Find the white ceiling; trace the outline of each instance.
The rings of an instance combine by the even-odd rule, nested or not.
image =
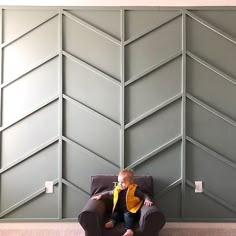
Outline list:
[[[0,0],[0,5],[5,6],[236,6],[236,0],[112,0],[58,0]]]

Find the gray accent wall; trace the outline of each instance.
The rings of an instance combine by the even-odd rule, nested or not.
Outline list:
[[[154,176],[155,200],[169,221],[235,221],[236,213],[236,45],[236,8],[209,7],[205,8],[136,7],[4,7],[0,11],[1,38],[0,63],[1,84],[0,106],[0,221],[47,221],[76,220],[79,213],[90,196],[90,176],[98,174],[117,174],[121,168],[133,169],[136,175],[150,175]],[[52,181],[55,189],[52,194],[45,192],[45,181]],[[195,193],[195,181],[203,181],[203,193]]]

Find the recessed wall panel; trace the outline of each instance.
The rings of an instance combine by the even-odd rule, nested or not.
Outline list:
[[[234,162],[236,161],[236,153],[235,146],[236,134],[236,130],[235,126],[216,116],[202,107],[196,104],[191,101],[187,101],[187,135],[198,141],[207,147],[218,153],[222,155],[226,158]]]
[[[89,195],[88,195],[81,191],[77,190],[77,191],[68,187],[65,185],[63,185],[63,218],[72,218],[77,219],[79,214],[82,210],[85,205],[89,199],[90,198]]]
[[[125,97],[126,101],[125,104],[126,108],[125,111],[126,119],[126,123],[131,121],[143,114],[159,106],[166,101],[177,95],[181,93],[181,60],[182,59],[178,58],[161,67],[141,78],[133,83],[129,84],[125,89]]]
[[[228,9],[226,15],[224,10],[218,9],[211,9],[208,10],[191,10],[191,12],[215,27],[216,27],[225,33],[234,37],[235,38],[236,38],[235,23],[234,23],[236,20],[236,11],[232,9]]]
[[[120,46],[112,41],[103,36],[84,26],[66,17],[63,18],[64,32],[63,39],[64,45],[64,49],[69,53],[73,55],[92,66],[101,71],[118,80],[120,80]]]
[[[188,218],[192,218],[193,215],[194,217],[195,218],[200,219],[206,222],[208,218],[213,219],[220,221],[222,219],[231,218],[235,218],[235,213],[215,201],[204,194],[196,194],[193,188],[188,187],[190,186],[186,186],[186,200],[185,204],[186,204],[184,211],[184,216]]]
[[[65,102],[65,135],[77,143],[98,155],[114,164],[118,166],[120,158],[119,154],[120,150],[119,148],[120,140],[120,128],[115,124],[111,123],[107,120],[101,117],[95,113],[88,110],[84,109],[78,105],[72,104],[69,102]]]
[[[126,10],[125,13],[125,24],[126,22],[125,29],[125,39],[129,39],[154,27],[163,24],[171,18],[177,15],[178,11],[158,10],[152,10],[148,9],[150,10]]]
[[[179,141],[178,143],[155,155],[151,157],[137,166],[136,165],[133,169],[136,175],[149,175],[153,176],[155,189],[154,187],[154,192],[158,197],[158,193],[166,187],[167,187],[177,180],[181,178],[181,146]]]
[[[55,144],[30,157],[26,160],[3,173],[1,175],[1,211],[3,211],[23,200],[45,186],[45,181],[55,181],[58,177],[57,165],[58,165],[58,146],[59,145]]]
[[[205,188],[212,193],[225,200],[235,206],[236,206],[236,201],[235,197],[236,191],[236,185],[235,181],[229,181],[236,178],[235,168],[214,157],[214,155],[212,155],[195,146],[188,142],[187,145],[187,155],[186,162],[187,166],[186,171],[187,179],[194,183],[195,180],[199,180],[203,181],[204,188]],[[231,188],[231,191],[226,191]],[[217,173],[221,173],[220,175]]]
[[[91,153],[90,153],[78,146],[73,146],[69,144],[64,143],[64,155],[65,157],[63,161],[63,177],[71,183],[77,186],[88,193],[90,193],[90,180],[91,176],[98,174],[109,174],[114,175],[118,173],[119,169],[118,167],[103,159],[104,158],[97,157]]]
[[[64,69],[65,81],[65,85],[64,89],[66,94],[92,109],[116,122],[120,123],[120,85],[115,83],[110,80],[103,77],[79,64],[67,58],[64,58],[64,63],[65,67]]]
[[[4,217],[9,220],[14,219],[21,219],[25,220],[36,219],[36,220],[43,219],[50,219],[54,220],[57,219],[58,215],[58,186],[54,184],[54,190],[53,194],[48,194],[44,193],[36,197],[30,201],[11,212]]]
[[[1,167],[5,167],[12,162],[36,150],[39,146],[44,144],[52,139],[57,137],[58,133],[58,104],[59,103],[55,102],[41,109],[19,122],[3,131],[1,141],[1,157],[2,155],[1,163]]]
[[[207,62],[208,63],[232,77],[236,78],[236,69],[235,65],[236,57],[236,48],[234,43],[221,36],[198,22],[189,17],[187,19],[187,50],[188,50]]]
[[[125,166],[127,166],[138,160],[156,149],[167,142],[175,138],[180,134],[181,104],[178,100],[176,102],[161,110],[157,112],[145,119],[131,127],[126,130],[125,137]]]
[[[38,68],[15,82],[8,86],[3,88],[2,99],[2,121],[3,125],[7,125],[14,121],[17,121],[18,119],[32,111],[39,106],[44,104],[45,102],[59,94],[58,85],[58,60],[54,59],[43,65]]]
[[[99,10],[93,9],[95,10],[69,10],[70,13],[89,24],[106,33],[118,39],[120,39],[121,30],[120,25],[121,20],[120,11],[118,10]]]
[[[126,81],[138,75],[152,67],[160,63],[169,57],[175,54],[181,50],[181,20],[182,19],[178,18],[145,35],[137,40],[126,46],[125,56],[126,60]]]
[[[190,58],[187,58],[187,76],[188,80],[187,85],[187,92],[218,111],[232,119],[236,120],[236,102],[235,104],[236,96],[236,86],[231,82],[194,60]]]
[[[12,40],[27,32],[41,23],[45,21],[49,18],[56,14],[56,11],[46,9],[42,10],[34,9],[4,9],[3,12],[3,42],[7,42]]]
[[[53,54],[56,54],[58,50],[57,37],[58,35],[57,18],[54,18],[37,28],[32,31],[23,37],[12,43],[3,48],[3,58],[4,56],[3,65],[3,83],[8,82],[13,80],[17,78],[27,72],[33,67],[40,63],[40,62]]]

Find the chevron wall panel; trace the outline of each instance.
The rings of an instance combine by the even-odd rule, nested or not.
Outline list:
[[[236,63],[236,31],[235,26],[236,8],[162,8],[146,7],[121,8],[117,7],[31,8],[3,7],[1,10],[0,53],[1,64],[0,141],[0,221],[46,221],[77,220],[77,216],[89,197],[91,175],[102,174],[116,174],[123,168],[133,169],[137,175],[150,175],[154,176],[155,194],[155,201],[164,213],[168,221],[234,221],[236,214],[235,186],[236,170]],[[203,193],[196,194],[194,190],[194,181],[203,181]],[[54,194],[46,194],[45,181],[52,181],[54,186]]]

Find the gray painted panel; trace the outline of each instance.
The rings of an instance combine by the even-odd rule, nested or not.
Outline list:
[[[227,74],[231,76],[236,77],[236,69],[235,65],[236,57],[236,49],[235,44],[229,41],[202,25],[187,16],[187,49],[221,70]]]
[[[181,216],[181,211],[180,213],[181,205],[180,207],[181,201],[181,191],[180,186],[176,186],[178,187],[173,188],[166,194],[160,198],[159,197],[157,202],[160,207],[161,211],[163,212],[166,217],[171,218],[180,218]]]
[[[147,154],[174,138],[180,135],[180,130],[181,108],[181,102],[177,101],[158,112],[154,114],[132,127],[127,130],[125,134],[125,164],[126,166],[138,160],[142,157]]]
[[[119,127],[117,127],[107,121],[102,119],[94,114],[90,113],[87,111],[73,105],[68,102],[65,102],[65,132],[66,136],[86,148],[87,148],[102,157],[119,166],[119,156],[120,132]]]
[[[81,150],[79,146],[77,148],[65,143],[64,147],[63,172],[63,177],[71,183],[77,186],[88,193],[90,193],[90,179],[92,175],[101,174],[116,174],[119,172],[119,168],[104,160],[100,158],[92,156],[85,152],[86,151]]]
[[[54,185],[54,193],[52,194],[47,194],[45,193],[35,198],[29,202],[18,208],[12,212],[6,215],[5,218],[13,218],[20,219],[20,218],[35,219],[33,218],[40,219],[49,218],[56,219],[58,215],[58,206],[57,208],[58,202],[58,187]]]
[[[196,194],[192,188],[188,187],[186,187],[186,207],[184,210],[184,217],[194,218],[198,218],[204,221],[205,221],[206,218],[213,218],[217,220],[218,219],[219,220],[225,218],[235,218],[236,214],[235,214],[229,210],[203,194]]]
[[[154,193],[158,195],[159,192],[177,180],[181,178],[181,147],[180,143],[178,143],[174,145],[152,157],[148,159],[148,160],[134,168],[134,171],[136,175],[149,175],[153,176],[154,182]]]
[[[236,86],[222,77],[190,58],[188,58],[187,63],[187,75],[188,79],[187,88],[187,92],[199,99],[205,103],[236,121]]]
[[[25,114],[31,111],[36,107],[42,104],[49,99],[59,94],[58,87],[58,63],[57,59],[55,59],[43,65],[38,68],[30,73],[26,75],[9,86],[3,88],[2,99],[3,97],[2,112],[3,112],[2,121],[3,125],[8,124],[16,120]]]
[[[117,122],[120,122],[120,86],[115,84],[111,81],[108,80],[92,71],[73,61],[69,59],[65,58],[65,69],[64,67],[65,85],[64,90],[66,94],[96,111],[104,115]]]
[[[16,166],[5,172],[1,176],[1,189],[0,193],[1,199],[1,210],[3,211],[34,193],[45,186],[45,181],[51,181],[56,180],[58,176],[57,170],[58,160],[58,145],[52,145],[21,163],[21,164]]]
[[[236,207],[236,201],[235,197],[236,193],[236,182],[231,180],[236,179],[236,173],[235,168],[232,167],[215,158],[209,154],[194,146],[190,143],[188,143],[187,148],[187,167],[186,169],[187,173],[187,177],[193,184],[195,180],[199,180],[203,181],[203,184],[206,189],[212,193],[225,200]],[[220,175],[217,173],[221,173]]]
[[[165,22],[171,17],[176,15],[177,11],[168,11],[162,10],[164,11],[154,10],[128,10],[126,11],[125,12],[125,24],[126,22],[125,29],[125,38],[126,40],[136,35],[154,27]]]
[[[64,49],[68,52],[91,65],[98,69],[115,78],[119,80],[120,78],[120,47],[116,44],[88,29],[80,24],[75,22],[65,17],[63,18],[64,28],[64,33],[63,37],[64,41]]]
[[[64,185],[63,186],[63,218],[75,218],[77,219],[79,214],[84,206],[88,200],[89,199],[89,195],[86,195],[82,192],[76,191],[71,189]]]
[[[236,133],[236,128],[230,124],[218,117],[201,107],[188,100],[187,105],[187,135],[197,140],[203,144],[208,147],[229,159],[236,162],[236,151],[235,147]]]
[[[58,34],[57,25],[57,18],[54,18],[49,21],[33,31],[26,35],[25,37],[21,38],[3,49],[3,54],[4,58],[3,63],[3,82],[7,82],[12,80],[18,77],[24,73],[28,70],[33,66],[52,54],[56,53],[58,49],[57,44],[57,38]]]
[[[180,17],[176,19],[148,34],[138,40],[127,46],[126,45],[126,50],[125,54],[126,58],[126,80],[130,79],[135,76],[155,65],[158,64],[169,57],[181,50],[181,21]]]
[[[54,138],[58,135],[58,104],[59,103],[55,102],[40,110],[11,127],[7,129],[2,132],[1,147],[1,153],[2,157],[1,162],[2,167],[3,167],[12,162],[38,148],[38,146]]]
[[[4,9],[3,12],[3,25],[4,23],[3,30],[3,42],[7,42],[14,39],[22,34],[26,32],[36,25],[40,23],[56,13],[56,11],[48,10],[41,10],[41,11],[37,9],[33,10],[34,9]]]
[[[125,112],[126,116],[126,124],[146,112],[159,105],[169,99],[180,93],[181,93],[181,59],[179,58],[174,60],[142,78],[126,87],[125,95],[126,103],[125,102],[126,108]]]
[[[215,10],[205,10],[201,11],[197,10],[191,11],[195,14],[208,22],[216,27],[220,29],[224,32],[236,38],[235,21],[236,23],[236,11],[234,10],[228,10],[227,13],[225,11],[221,10]]]
[[[81,11],[75,10],[70,10],[69,12],[83,20],[101,30],[105,32],[118,39],[119,39],[121,38],[120,33],[121,35],[120,24],[120,11],[118,10],[79,10]]]

